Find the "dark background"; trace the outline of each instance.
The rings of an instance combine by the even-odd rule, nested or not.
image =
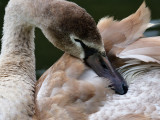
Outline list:
[[[96,22],[98,22],[99,19],[105,16],[114,16],[115,19],[120,20],[135,12],[139,7],[142,4],[143,0],[75,0],[74,2],[84,8],[92,15]],[[37,75],[38,77],[56,61],[63,53],[52,45],[52,44],[47,41],[49,40],[47,40],[39,29],[36,29],[36,41],[35,39],[36,44],[36,48],[35,52],[36,56],[36,63]],[[153,22],[159,22],[160,24],[160,0],[146,0],[147,7],[148,5],[150,9],[151,9]],[[8,1],[9,0],[1,0],[0,3],[0,39],[2,36],[2,31],[4,12],[5,6],[7,5]],[[160,35],[160,27],[156,27],[156,28],[150,30],[145,34],[149,36]],[[69,0],[72,1],[74,0]]]

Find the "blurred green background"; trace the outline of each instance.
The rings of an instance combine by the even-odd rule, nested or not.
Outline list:
[[[69,0],[76,3],[87,10],[89,14],[90,13],[92,15],[96,22],[98,22],[99,19],[105,16],[114,16],[115,19],[120,20],[135,12],[139,7],[142,4],[143,0],[74,0]],[[36,64],[37,74],[37,78],[57,60],[63,53],[63,52],[54,47],[51,43],[47,42],[49,41],[47,40],[39,29],[36,29],[36,41],[35,39],[36,44],[36,48],[35,52],[36,56]],[[147,6],[151,9],[153,22],[159,22],[160,24],[160,0],[146,0]],[[2,36],[2,31],[4,12],[5,6],[7,5],[8,1],[9,0],[1,0],[0,3],[0,39]],[[151,29],[145,33],[148,36],[160,35],[160,31],[159,33],[160,28],[158,27],[153,28],[155,29]]]

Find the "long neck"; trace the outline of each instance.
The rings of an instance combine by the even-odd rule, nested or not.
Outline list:
[[[26,24],[16,25],[17,24],[12,21],[8,20],[5,20],[4,27],[2,42],[1,59],[5,59],[6,62],[16,62],[20,64],[25,67],[24,68],[25,72],[29,74],[32,74],[32,79],[35,80],[35,64],[34,47],[35,49],[34,42],[34,28]],[[12,24],[9,23],[13,22],[12,23]],[[28,68],[30,69],[25,69]]]
[[[4,20],[3,34],[2,41],[2,48],[0,58],[0,102],[0,119],[23,119],[27,120],[32,118],[31,117],[34,113],[34,87],[36,78],[35,75],[35,62],[34,47],[35,49],[34,42],[34,27],[33,27],[25,21],[24,22],[22,17],[22,20],[20,15],[14,11],[13,13],[11,8],[11,10],[7,8]]]
[[[4,19],[4,24],[3,31],[2,44],[1,55],[1,59],[5,59],[6,62],[13,62],[13,61],[18,63],[21,64],[27,74],[32,77],[33,80],[35,80],[35,58],[34,51],[35,47],[34,42],[34,27],[33,27],[25,21],[23,21],[18,13],[16,14],[17,13],[12,14],[11,9],[6,12]],[[29,69],[26,69],[27,68]]]

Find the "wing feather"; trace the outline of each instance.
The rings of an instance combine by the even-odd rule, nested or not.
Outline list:
[[[116,48],[124,48],[135,41],[139,38],[143,36],[144,31],[147,29],[150,19],[150,11],[148,7],[147,8],[145,2],[143,2],[139,9],[133,14],[126,18],[120,21],[114,21],[113,17],[107,18],[109,17],[102,18],[99,22],[97,26],[101,34],[105,46],[106,52],[111,52],[112,54],[112,49],[120,50]],[[117,53],[114,50],[113,54]]]
[[[145,62],[155,62],[160,63],[160,36],[156,36],[158,37],[154,37],[142,38],[133,43],[129,45],[123,50],[118,54],[116,55],[120,58],[135,58]]]

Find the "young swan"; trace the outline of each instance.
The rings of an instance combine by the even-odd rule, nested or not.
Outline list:
[[[113,69],[108,60],[104,58],[105,56],[105,50],[104,50],[100,35],[97,29],[96,24],[91,16],[83,9],[74,3],[63,0],[10,0],[6,8],[5,12],[3,32],[2,45],[0,60],[0,119],[16,120],[21,119],[31,119],[34,112],[34,96],[35,74],[35,67],[34,44],[34,28],[39,27],[43,32],[50,42],[60,49],[80,59],[85,61],[90,67],[94,69],[98,75],[110,78],[118,94],[123,94],[127,92],[127,86],[125,82],[121,76]],[[104,62],[103,66],[98,61],[96,64],[96,68],[93,67],[94,62],[97,60],[100,60]],[[95,56],[96,60],[94,61],[90,59]],[[96,70],[97,66],[101,70]],[[107,71],[107,75],[105,71]]]
[[[126,95],[121,96],[115,94],[110,90],[104,87],[110,84],[104,82],[106,81],[99,77],[90,69],[88,68],[80,60],[69,55],[65,54],[51,67],[45,72],[39,80],[36,87],[36,92],[37,114],[38,118],[43,120],[47,119],[64,120],[133,120],[160,120],[160,108],[159,110],[160,102],[160,94],[156,93],[160,90],[160,84],[159,80],[160,76],[160,65],[158,64],[160,60],[160,53],[154,51],[160,51],[160,37],[156,37],[142,38],[144,32],[147,28],[148,24],[150,20],[150,12],[147,6],[143,3],[139,9],[135,13],[124,19],[120,21],[114,21],[113,18],[104,18],[98,23],[98,27],[103,40],[106,51],[110,57],[109,57],[117,68],[119,68],[121,72],[130,84],[129,90]],[[149,63],[147,62],[156,62],[154,63]],[[127,58],[129,59],[122,59]]]

